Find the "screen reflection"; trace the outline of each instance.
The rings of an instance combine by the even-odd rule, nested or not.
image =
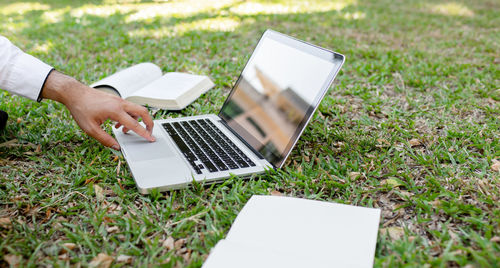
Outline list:
[[[269,38],[263,38],[259,44],[251,59],[247,64],[231,96],[226,102],[219,115],[227,124],[270,162],[277,166],[284,160],[293,142],[300,133],[301,128],[314,109],[315,103],[324,90],[324,86],[332,72],[340,62],[328,61]]]

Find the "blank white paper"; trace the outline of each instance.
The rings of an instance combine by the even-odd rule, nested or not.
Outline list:
[[[237,217],[221,246],[217,245],[214,249],[203,267],[207,268],[218,267],[234,267],[235,263],[230,261],[236,257],[241,260],[237,267],[304,267],[304,263],[310,263],[305,267],[372,267],[374,258],[380,215],[380,209],[367,208],[298,198],[273,196],[252,196]]]

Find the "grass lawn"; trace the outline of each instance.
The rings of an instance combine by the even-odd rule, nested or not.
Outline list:
[[[0,33],[27,52],[88,84],[134,63],[152,61],[167,71],[200,73],[210,76],[217,86],[179,114],[158,112],[153,117],[162,118],[217,112],[265,29],[270,28],[345,54],[347,62],[282,170],[247,180],[235,178],[214,186],[195,185],[187,189],[144,196],[139,194],[123,159],[81,132],[63,105],[50,101],[37,103],[0,91],[0,108],[10,114],[7,129],[0,134],[0,267],[18,263],[24,266],[83,266],[103,260],[113,260],[112,266],[162,264],[168,267],[200,267],[214,245],[224,237],[241,208],[252,194],[275,194],[381,208],[382,216],[374,266],[470,266],[495,267],[500,263],[500,143],[500,2],[493,0],[463,1],[370,1],[340,0],[299,2],[265,1],[122,1],[24,1],[0,0]]]

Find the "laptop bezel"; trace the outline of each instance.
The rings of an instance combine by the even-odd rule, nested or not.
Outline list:
[[[242,79],[243,72],[254,57],[261,44],[261,41],[265,38],[269,38],[318,57],[331,62],[337,62],[340,60],[339,66],[330,73],[322,86],[321,91],[316,97],[311,105],[308,109],[304,118],[300,124],[298,125],[294,135],[285,149],[286,154],[278,164],[276,165],[267,159],[266,160],[275,168],[281,168],[290,154],[292,150],[319,106],[321,101],[328,91],[341,68],[345,60],[345,56],[336,52],[314,45],[278,32],[268,29],[262,35],[254,49],[252,54],[246,63],[238,78],[234,84],[232,89],[218,113],[218,117],[223,121],[225,126],[229,129],[253,151],[261,158],[265,159],[256,149],[252,147],[234,130],[228,124],[221,115],[224,108],[228,103]]]

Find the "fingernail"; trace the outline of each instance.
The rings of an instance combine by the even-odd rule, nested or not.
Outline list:
[[[120,147],[119,146],[115,144],[115,146],[114,144],[111,148],[118,151],[119,149],[120,151]]]
[[[156,141],[156,138],[155,137],[151,135],[150,141],[152,142]]]

